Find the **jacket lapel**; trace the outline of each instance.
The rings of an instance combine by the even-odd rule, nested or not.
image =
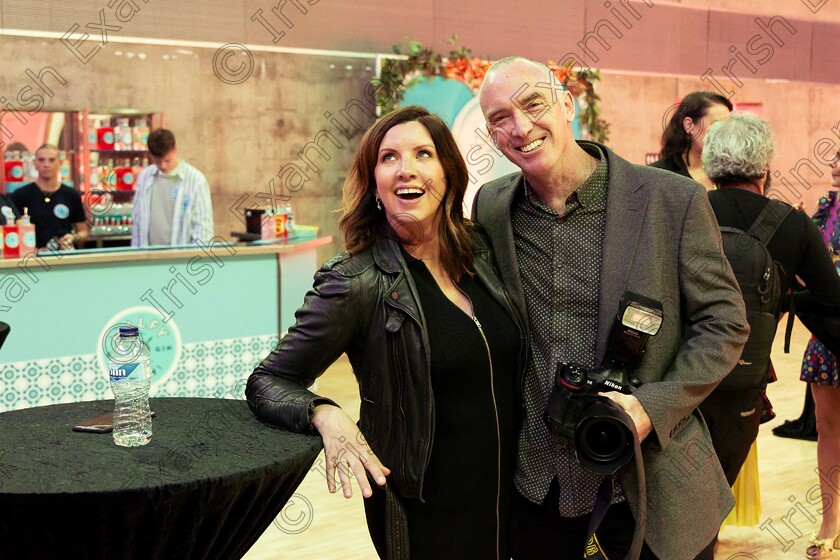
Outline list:
[[[512,206],[516,193],[524,188],[524,181],[520,172],[509,177],[510,180],[494,189],[484,193],[478,192],[483,196],[479,206],[480,221],[484,227],[490,240],[496,261],[503,281],[513,302],[517,307],[521,317],[528,317],[515,249],[511,218]]]
[[[608,160],[609,170],[606,225],[602,248],[602,260],[600,276],[598,327],[596,346],[596,364],[601,364],[604,357],[610,330],[619,307],[620,302],[627,288],[630,273],[633,268],[641,229],[649,199],[649,192],[630,164],[602,145]]]

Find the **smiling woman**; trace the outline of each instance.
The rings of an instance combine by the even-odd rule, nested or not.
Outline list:
[[[438,254],[440,262],[447,273],[457,279],[469,269],[468,265],[472,260],[472,251],[461,203],[465,194],[468,175],[461,153],[450,131],[441,119],[418,106],[410,106],[384,116],[365,134],[345,184],[343,206],[344,213],[340,225],[345,237],[347,251],[354,254],[369,247],[382,226],[404,244],[429,247]],[[413,194],[404,190],[398,198],[396,190],[414,188]]]
[[[392,559],[509,559],[507,527],[516,448],[517,380],[523,369],[525,344],[522,324],[496,275],[485,236],[461,215],[468,174],[456,143],[443,121],[419,106],[403,108],[383,116],[364,135],[344,186],[342,227],[346,251],[327,262],[318,273],[294,325],[272,353],[253,371],[246,390],[249,404],[260,420],[296,431],[318,431],[324,441],[327,485],[332,493],[341,487],[346,498],[352,497],[351,481],[354,477],[364,497],[369,532],[380,557]],[[331,400],[306,389],[345,352],[359,383],[361,402],[359,426]]]
[[[375,170],[377,206],[382,206],[390,224],[409,245],[416,246],[427,240],[433,239],[440,216],[439,210],[446,191],[446,178],[431,137],[427,129],[417,121],[396,125],[388,131],[382,141]]]

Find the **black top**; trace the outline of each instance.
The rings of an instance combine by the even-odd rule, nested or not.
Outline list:
[[[680,155],[675,155],[669,158],[658,160],[650,164],[650,166],[667,170],[689,178],[692,178],[684,161]]]
[[[424,311],[431,355],[431,377],[434,400],[434,424],[432,453],[425,476],[423,494],[425,504],[415,500],[406,500],[412,557],[441,559],[496,558],[497,517],[497,493],[501,525],[499,532],[501,558],[508,558],[506,520],[515,464],[517,431],[516,388],[516,361],[519,345],[516,326],[506,312],[475,278],[465,276],[456,284],[470,299],[481,330],[472,319],[446,297],[422,261],[404,253]],[[488,359],[488,345],[493,364]]]
[[[36,246],[40,248],[45,247],[49,240],[72,232],[72,224],[86,221],[85,212],[80,193],[74,189],[62,184],[55,193],[46,194],[34,183],[30,183],[15,191],[11,196],[12,200],[19,209],[27,208],[36,232]]]
[[[794,275],[798,275],[804,282],[810,293],[810,304],[840,306],[840,278],[827,251],[820,230],[803,211],[795,210],[789,213],[767,245],[768,250],[773,258],[781,267],[781,284],[783,292],[794,286]],[[708,193],[710,202],[720,226],[736,228],[747,231],[769,200],[763,196],[740,188],[722,188]]]
[[[12,224],[16,219],[20,217],[20,213],[12,200],[4,194],[0,194],[0,225]]]

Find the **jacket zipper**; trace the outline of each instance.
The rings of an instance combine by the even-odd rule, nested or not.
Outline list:
[[[498,411],[495,393],[494,375],[492,358],[488,342],[484,333],[482,326],[476,316],[472,315],[471,318],[476,325],[485,345],[490,371],[490,386],[495,418],[497,441],[497,485],[496,508],[496,558],[499,558],[500,552],[500,506],[501,478],[501,440]]]

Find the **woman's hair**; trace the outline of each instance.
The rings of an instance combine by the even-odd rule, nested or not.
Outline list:
[[[693,134],[686,132],[683,122],[686,117],[690,118],[696,125],[708,111],[709,107],[718,104],[726,106],[729,110],[733,111],[733,105],[727,98],[717,93],[706,91],[697,91],[689,94],[682,100],[666,126],[662,136],[660,158],[669,159],[675,156],[680,156],[689,150],[696,136],[704,131],[697,131]]]
[[[375,169],[381,144],[388,131],[395,126],[411,122],[419,122],[427,129],[432,139],[444,173],[446,189],[439,208],[438,233],[441,265],[454,279],[459,280],[464,273],[471,274],[473,261],[472,244],[467,221],[463,216],[463,201],[468,182],[468,172],[458,146],[444,121],[421,106],[409,106],[391,112],[377,120],[363,136],[343,187],[342,214],[339,225],[344,237],[345,249],[353,255],[370,247],[377,235],[395,235],[399,241],[404,242],[387,221],[384,210],[378,210],[375,200],[376,190]]]
[[[730,115],[729,120],[713,123],[705,137],[702,158],[703,166],[706,173],[715,184],[721,185],[764,177],[774,154],[774,143],[772,130],[769,123],[760,117],[749,113],[735,112]]]

